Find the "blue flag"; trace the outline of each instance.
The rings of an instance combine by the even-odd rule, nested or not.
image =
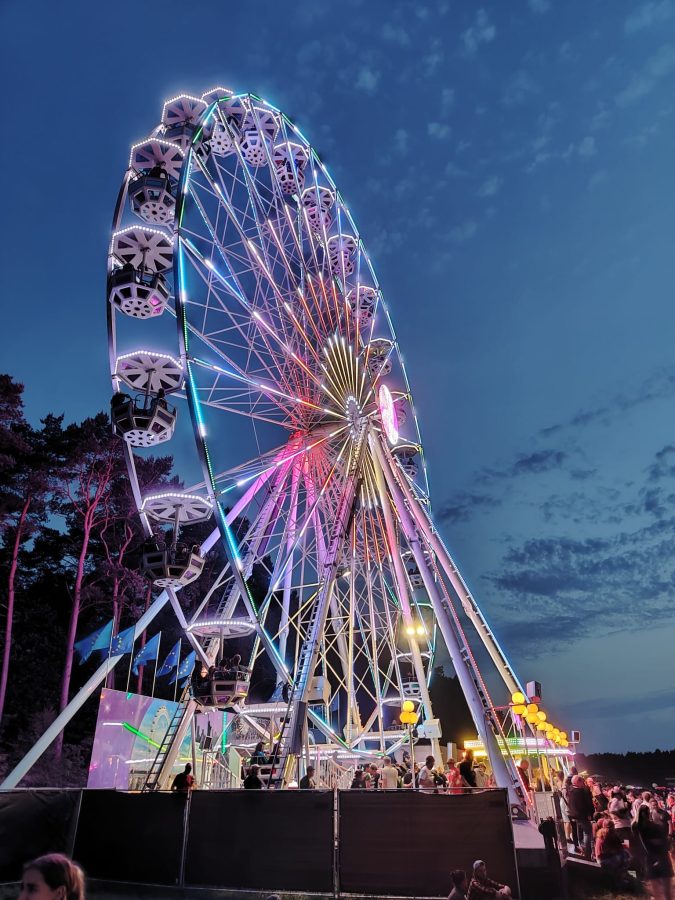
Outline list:
[[[196,653],[194,650],[185,657],[177,671],[169,682],[171,684],[180,679],[189,678],[194,668],[196,657]]]
[[[132,665],[132,671],[134,675],[138,675],[140,666],[152,660],[156,660],[158,656],[161,632],[159,632],[136,653]]]
[[[164,661],[157,674],[157,676],[164,676],[170,673],[179,663],[180,645],[180,640],[176,642],[176,643]]]
[[[124,655],[131,652],[133,648],[134,638],[135,626],[131,626],[115,636],[112,642],[110,655],[115,656]]]
[[[75,643],[74,647],[80,658],[80,666],[86,661],[94,650],[108,650],[112,634],[113,621],[111,618],[110,622],[93,632],[88,636]]]

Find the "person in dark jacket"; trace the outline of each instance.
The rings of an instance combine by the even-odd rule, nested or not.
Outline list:
[[[260,767],[257,765],[252,765],[249,770],[249,772],[243,782],[243,788],[249,790],[253,789],[255,790],[263,788],[263,783],[259,776]]]
[[[581,776],[575,775],[572,780],[572,785],[568,793],[568,800],[569,816],[576,829],[577,843],[583,846],[583,856],[590,861],[591,856],[592,834],[591,820],[595,812],[591,793]]]
[[[476,781],[475,774],[473,770],[473,754],[471,750],[466,750],[462,760],[459,764],[458,768],[466,785],[466,786],[476,788]]]
[[[637,820],[632,827],[643,851],[643,876],[648,885],[650,891],[655,897],[672,898],[674,894],[675,886],[673,882],[673,866],[669,856],[668,847],[668,825],[664,829],[663,824],[655,822],[650,815],[650,809],[647,805],[639,807]]]

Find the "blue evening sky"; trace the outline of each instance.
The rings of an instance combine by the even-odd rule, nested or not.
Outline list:
[[[2,202],[3,368],[25,383],[28,412],[34,419],[53,409],[75,420],[107,406],[109,395],[105,325],[105,266],[110,218],[130,146],[157,124],[164,98],[221,84],[260,94],[290,114],[324,158],[352,210],[383,285],[413,386],[428,462],[434,507],[463,571],[523,678],[542,680],[547,707],[563,727],[582,729],[584,751],[675,747],[675,614],[675,415],[673,218],[675,214],[675,0],[505,0],[501,2],[368,0],[239,3],[232,0],[149,3],[41,2],[5,0],[0,7],[0,67],[5,98]]]

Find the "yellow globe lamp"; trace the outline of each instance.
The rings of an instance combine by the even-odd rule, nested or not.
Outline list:
[[[560,737],[565,740],[569,739],[568,738],[568,736],[566,732],[562,731],[560,733]]]
[[[536,724],[536,727],[538,731],[545,732],[547,727],[547,723],[540,721]]]
[[[531,725],[535,725],[539,722],[538,721],[536,714],[532,714],[528,713],[526,717],[526,721]]]
[[[416,629],[416,633],[418,636],[422,636],[426,633],[425,629],[422,625],[418,625]]]
[[[539,710],[537,714],[539,720],[543,723],[545,722],[547,718],[547,714],[543,710]]]
[[[567,739],[562,739],[561,738],[560,743],[563,748],[567,748],[569,745],[569,743]]]
[[[415,627],[411,625],[406,627],[406,634],[409,636],[414,636],[415,632]]]
[[[534,703],[531,703],[527,705],[527,710],[528,714],[536,714],[538,711],[538,705]]]
[[[402,704],[402,710],[406,712],[414,712],[415,707],[413,701],[409,700],[405,700]]]
[[[419,720],[419,714],[415,712],[411,713],[410,712],[411,719],[410,724],[415,725]]]
[[[400,715],[400,720],[401,724],[412,724],[412,717],[414,713],[406,711],[402,711]]]
[[[512,708],[512,712],[517,715],[524,715],[526,712],[526,706],[524,705],[514,705]]]
[[[513,704],[518,706],[525,703],[525,696],[521,691],[517,691],[511,694],[511,699]]]

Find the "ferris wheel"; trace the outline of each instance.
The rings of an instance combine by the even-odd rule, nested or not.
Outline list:
[[[229,700],[247,721],[273,723],[280,780],[287,779],[312,730],[331,746],[366,753],[393,751],[404,739],[391,723],[404,700],[413,700],[438,759],[440,733],[428,689],[438,638],[446,644],[498,782],[516,794],[519,778],[497,745],[502,727],[470,649],[455,603],[476,627],[511,692],[521,688],[432,524],[421,436],[399,344],[372,265],[350,211],[327,170],[298,128],[280,111],[256,96],[217,88],[200,97],[178,96],[165,104],[160,125],[133,148],[115,212],[108,271],[108,311],[113,423],[124,440],[131,479],[147,538],[143,569],[181,611],[175,592],[200,578],[207,553],[221,540],[228,560],[213,584],[200,585],[203,600],[185,630],[204,660],[214,662],[228,637],[251,633],[243,672],[251,673],[264,653],[275,668],[277,682],[264,702],[248,703],[241,672]],[[179,417],[190,422],[203,480],[190,490],[142,495],[135,472],[136,455],[171,439]],[[213,517],[214,533],[202,548],[181,541],[184,525]],[[265,597],[252,595],[250,574],[262,566],[268,579]],[[211,702],[228,702],[226,678],[211,694]]]

